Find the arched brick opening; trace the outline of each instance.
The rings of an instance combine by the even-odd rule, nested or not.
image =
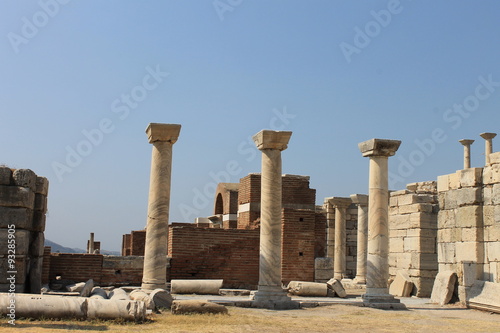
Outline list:
[[[216,200],[214,214],[216,215],[223,214],[224,212],[224,201],[221,193],[218,193]]]

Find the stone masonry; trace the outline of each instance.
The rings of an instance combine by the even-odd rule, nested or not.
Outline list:
[[[418,297],[430,297],[434,280],[438,270],[437,259],[437,218],[438,206],[436,181],[407,184],[407,190],[395,191],[390,194],[389,217],[389,231],[390,243],[389,268],[390,278],[394,279],[400,269],[408,274],[414,285],[412,293]]]
[[[44,234],[47,206],[48,182],[46,178],[37,176],[34,172],[28,169],[21,169],[13,170],[7,167],[1,166],[0,171],[0,225],[0,291],[5,292],[11,290],[11,283],[15,285],[16,292],[26,292],[39,293],[41,286],[43,257],[44,251]]]

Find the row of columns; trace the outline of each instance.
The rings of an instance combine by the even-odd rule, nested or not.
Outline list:
[[[334,265],[333,278],[341,280],[347,277],[346,272],[346,247],[346,219],[347,209],[353,202],[358,207],[357,256],[355,283],[359,284],[366,284],[366,278],[367,241],[368,221],[368,195],[354,194],[349,197],[351,198],[333,197],[325,199],[325,207],[327,214],[327,257],[334,259]]]
[[[485,165],[490,165],[490,155],[493,151],[493,147],[492,140],[496,137],[496,133],[484,132],[479,135],[485,140]],[[476,141],[471,139],[463,139],[458,141],[464,146],[464,169],[471,168],[470,157],[470,146]]]
[[[388,157],[394,155],[401,142],[393,140],[372,139],[358,144],[363,156],[370,157],[368,210],[368,228],[363,224],[366,219],[366,209],[362,209],[367,198],[355,196],[351,198],[331,198],[330,202],[335,208],[335,277],[341,279],[345,276],[345,232],[346,210],[350,203],[354,201],[362,208],[358,210],[361,231],[358,235],[361,244],[358,248],[358,277],[361,282],[365,277],[365,266],[367,287],[364,302],[371,306],[378,306],[394,308],[397,301],[388,293],[387,282],[389,276],[388,267],[389,242],[388,233]],[[263,130],[252,138],[262,155],[261,210],[259,279],[258,290],[253,301],[256,306],[277,309],[297,308],[299,305],[291,300],[281,286],[281,251],[282,171],[281,152],[287,148],[292,132]],[[143,277],[142,288],[148,290],[166,287],[167,246],[172,160],[172,147],[178,138],[182,126],[174,124],[161,124],[151,123],[146,130],[149,141],[153,146],[151,167]],[[367,238],[367,248],[363,247]],[[366,239],[366,229],[369,233]]]

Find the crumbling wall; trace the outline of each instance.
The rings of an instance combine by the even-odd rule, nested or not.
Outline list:
[[[259,230],[220,229],[214,228],[199,228],[191,224],[176,224],[170,227],[169,236],[169,257],[171,257],[169,279],[223,279],[225,288],[255,288],[258,283],[259,261]]]
[[[30,292],[39,293],[41,286],[43,256],[44,250],[44,235],[47,206],[48,182],[46,178],[37,176],[31,169],[19,169],[15,170],[0,165],[0,291],[12,291],[11,285],[15,287],[15,292]]]
[[[389,215],[389,231],[390,243],[389,266],[390,277],[394,279],[399,270],[404,270],[415,285],[411,294],[420,297],[430,297],[435,277],[438,271],[437,254],[437,223],[438,206],[436,181],[409,184],[406,190],[397,191],[390,194]]]
[[[100,254],[74,253],[49,253],[43,271],[44,283],[48,283],[56,278],[56,276],[60,276],[65,280],[69,280],[77,282],[81,282],[93,279],[95,283],[102,286],[119,285],[140,285],[142,281],[142,277],[144,260],[144,256],[108,256]],[[48,246],[46,252],[51,250]]]
[[[122,242],[122,250],[121,252],[122,256],[144,256],[146,234],[146,230],[138,230],[136,231],[131,231],[131,233],[123,235]]]
[[[284,208],[282,215],[282,282],[287,284],[291,281],[314,281],[315,249],[315,211],[307,210],[297,210]]]
[[[481,280],[499,283],[500,279],[500,153],[492,153],[490,157],[490,164],[482,168],[471,168],[459,170],[455,173],[438,177],[439,212],[438,251],[439,271],[451,270],[458,275],[460,301],[465,301],[467,293],[475,280]]]

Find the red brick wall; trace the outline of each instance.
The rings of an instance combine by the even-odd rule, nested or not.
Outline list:
[[[292,175],[286,175],[282,177],[282,202],[284,206],[300,205],[300,207],[292,207],[303,209],[307,205],[307,209],[315,210],[315,205],[316,189],[309,189],[309,177]],[[250,174],[240,180],[240,183],[238,199],[238,204],[255,203],[259,204],[261,199],[261,174]],[[256,225],[255,220],[260,217],[260,212],[249,212],[251,213],[241,212],[238,221],[238,229],[246,229],[255,228]]]
[[[238,204],[242,204],[252,202],[260,202],[261,182],[261,178],[260,174],[250,174],[240,180],[240,184],[238,196]]]
[[[130,255],[135,256],[144,256],[146,234],[146,231],[144,230],[141,230],[137,231],[132,231],[130,240],[131,248]]]
[[[282,279],[285,284],[293,280],[297,281],[314,281],[315,243],[315,212],[310,210],[295,210],[283,208],[282,225]]]
[[[102,266],[100,286],[107,286],[112,285],[116,286],[121,285],[134,285],[136,286],[141,285],[143,272],[144,257],[138,256],[129,256],[125,257],[115,256],[104,256]]]
[[[49,283],[50,261],[51,263],[51,247],[47,246],[45,247],[44,248],[43,260],[42,267],[42,277],[41,281],[43,285]]]
[[[131,235],[129,234],[124,234],[122,237],[122,246],[121,255],[123,256],[127,256],[131,254],[131,244],[130,239],[131,241]]]
[[[169,254],[171,258],[169,279],[224,279],[224,288],[255,288],[258,283],[259,249],[259,230],[215,229],[198,228],[184,225],[171,227],[169,237]]]
[[[117,285],[140,285],[142,281],[143,263],[143,257],[137,256],[129,256],[125,257],[117,256],[104,256],[100,254],[80,254],[58,253],[53,253],[47,256],[44,255],[43,277],[42,282],[47,283],[58,275],[62,276],[63,280],[71,280],[77,282],[84,282],[89,279],[93,279],[95,283],[102,286]]]
[[[315,206],[316,190],[309,188],[309,177],[289,175],[285,175],[287,176],[282,177],[282,201],[284,205],[289,204],[307,205],[311,205],[313,210]]]
[[[86,281],[89,279],[93,279],[95,283],[100,283],[102,269],[103,255],[99,254],[80,254],[58,253],[51,253],[50,264],[49,280],[55,279],[58,274],[65,280],[72,280],[76,282],[81,282]]]

